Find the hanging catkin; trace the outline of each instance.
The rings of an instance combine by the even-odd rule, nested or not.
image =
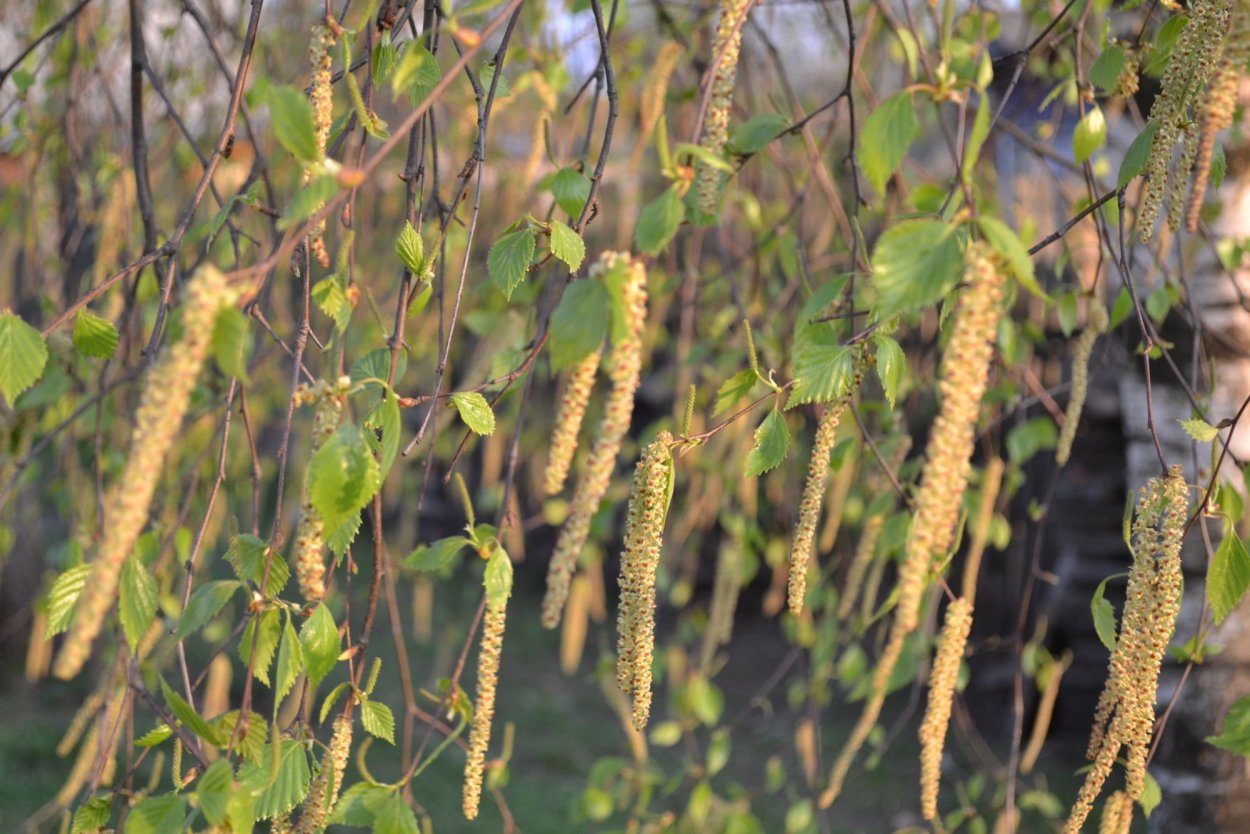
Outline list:
[[[595,350],[575,365],[570,375],[558,408],[550,442],[548,462],[545,474],[545,491],[547,495],[556,495],[563,489],[578,443],[578,437],[600,363],[601,351]]]
[[[313,26],[309,49],[309,59],[311,67],[312,79],[310,95],[317,157],[324,158],[333,119],[332,62],[331,50],[335,42],[334,32],[322,21]],[[325,219],[320,219],[311,226],[308,235],[310,251],[320,267],[329,268],[331,263],[324,239]],[[304,170],[303,184],[307,186],[314,176],[311,170]],[[323,204],[319,204],[315,210],[320,210]]]
[[[340,715],[335,721],[332,735],[318,772],[312,781],[302,807],[300,818],[293,830],[294,834],[315,834],[325,828],[325,823],[337,800],[350,754],[353,729],[351,715]]]
[[[629,428],[641,370],[642,336],[645,328],[647,295],[645,265],[626,254],[609,252],[604,254],[592,271],[592,276],[620,268],[625,271],[621,287],[625,324],[624,332],[613,349],[608,373],[612,386],[606,400],[597,438],[586,460],[571,503],[570,513],[559,535],[548,570],[542,617],[543,626],[551,630],[559,624],[576,564],[589,532],[591,520],[609,486],[622,441]]]
[[[743,22],[751,4],[751,0],[721,0],[716,36],[712,48],[712,60],[716,62],[704,123],[701,146],[715,156],[720,156],[728,139],[730,117],[741,43]],[[720,170],[697,160],[695,189],[698,208],[708,214],[716,213],[724,175]]]
[[[1073,355],[1073,373],[1071,391],[1057,445],[1056,462],[1061,467],[1067,464],[1086,400],[1088,385],[1089,363],[1096,340],[1107,329],[1108,321],[1105,309],[1098,297],[1090,297],[1089,302],[1089,316],[1088,325],[1078,338]]]
[[[941,761],[950,719],[958,675],[971,627],[973,609],[970,601],[961,597],[948,606],[930,676],[928,700],[924,717],[919,733],[921,744],[921,805],[925,820],[938,821],[937,802],[939,789]]]
[[[320,514],[313,504],[311,496],[311,466],[305,473],[301,506],[301,519],[295,536],[294,557],[297,578],[301,593],[306,602],[313,603],[325,597],[324,525]],[[339,428],[344,412],[344,404],[339,392],[320,380],[312,387],[301,387],[295,394],[296,403],[316,402],[317,406],[314,417],[310,456],[315,455]]]
[[[877,542],[884,527],[886,516],[885,512],[869,513],[864,520],[854,554],[846,576],[836,615],[837,619],[844,621],[849,617],[863,591],[866,600],[870,589],[864,587],[868,570],[874,563]],[[901,466],[910,450],[912,441],[909,435],[903,434],[896,440],[890,453],[884,460],[892,473]],[[868,479],[868,493],[865,499],[870,511],[874,499],[889,487],[888,478],[877,468]],[[871,595],[875,602],[875,590]]]
[[[121,570],[147,520],[154,491],[173,442],[178,434],[201,368],[209,352],[217,313],[240,297],[241,291],[229,285],[220,271],[204,266],[188,282],[182,308],[182,337],[169,345],[152,367],[141,396],[125,467],[104,501],[103,532],[95,562],[86,580],[69,633],[54,664],[53,674],[60,679],[70,679],[80,671],[116,595]]]
[[[488,602],[483,622],[477,669],[477,689],[464,774],[463,793],[463,811],[466,819],[472,820],[477,817],[482,788],[486,754],[489,747],[503,639],[506,625],[506,598],[495,602]]]
[[[939,388],[942,403],[930,436],[922,478],[898,584],[898,597],[890,637],[872,675],[869,694],[860,718],[834,764],[829,784],[820,797],[820,808],[828,807],[838,797],[852,763],[879,718],[890,678],[907,638],[917,628],[921,601],[935,562],[949,550],[971,467],[976,420],[989,380],[993,344],[1001,311],[1004,276],[983,244],[972,244],[966,254],[968,284],[958,302],[947,347],[942,360]]]

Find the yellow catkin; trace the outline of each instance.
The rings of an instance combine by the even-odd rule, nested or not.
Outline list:
[[[1171,183],[1167,209],[1167,223],[1170,230],[1175,231],[1181,227],[1186,209],[1186,198],[1190,176],[1197,156],[1200,137],[1197,125],[1190,124],[1183,127],[1181,152],[1177,160],[1176,167]]]
[[[601,351],[595,350],[575,365],[565,388],[557,413],[550,443],[548,463],[545,474],[545,490],[547,495],[556,495],[563,489],[578,443],[578,437],[600,363]]]
[[[817,545],[819,552],[826,553],[831,550],[836,542],[845,513],[846,502],[855,483],[859,454],[858,445],[854,445],[843,455],[841,465],[832,477],[832,483],[828,489],[824,508],[825,518]]]
[[[922,746],[921,757],[921,798],[922,812],[928,821],[938,820],[937,802],[939,790],[941,762],[952,709],[955,689],[972,622],[972,604],[962,596],[948,606],[931,671],[927,706],[919,734]]]
[[[136,415],[129,452],[123,471],[105,498],[103,532],[96,558],[83,589],[70,630],[53,667],[53,674],[62,680],[74,677],[81,669],[115,599],[121,570],[148,518],[148,512],[159,477],[188,406],[200,370],[209,352],[217,312],[237,299],[241,291],[230,286],[222,274],[212,267],[203,267],[189,280],[182,306],[182,337],[168,346],[149,372]]]
[[[1131,828],[1133,813],[1133,799],[1124,791],[1116,791],[1105,801],[1099,825],[1098,834],[1128,834]]]
[[[673,439],[669,432],[662,430],[646,448],[636,467],[628,510],[620,572],[620,597],[618,619],[617,681],[623,692],[632,697],[634,726],[641,731],[647,725],[652,697],[652,670],[654,650],[655,598],[655,582],[662,549],[662,539],[668,500],[668,487],[671,470],[671,447]]]
[[[72,803],[75,796],[91,777],[97,765],[101,765],[101,778],[109,772],[116,748],[121,738],[119,723],[122,719],[127,700],[127,688],[121,687],[112,692],[105,707],[101,710],[85,735],[82,745],[67,780],[56,795],[56,802],[61,807],[66,807]],[[105,745],[102,750],[101,743]]]
[[[742,22],[751,4],[751,0],[721,0],[716,36],[712,48],[712,61],[718,61],[711,82],[711,90],[704,121],[701,146],[714,155],[720,156],[728,139],[730,117],[741,43]],[[696,203],[699,209],[709,215],[717,211],[724,172],[699,161],[696,165]]]
[[[309,46],[309,59],[312,73],[310,99],[313,115],[314,135],[318,156],[324,158],[333,117],[332,66],[332,51],[335,41],[334,33],[325,23],[319,22],[312,27],[312,36]],[[329,268],[331,261],[324,241],[325,223],[323,219],[316,222],[309,231],[308,240],[311,254],[321,267]],[[306,186],[313,177],[313,171],[305,170],[303,180]]]
[[[1005,470],[1005,464],[1001,457],[994,456],[987,461],[982,472],[982,480],[981,493],[977,513],[971,524],[971,533],[962,582],[962,596],[975,603],[979,567],[988,542],[989,533]]]
[[[592,271],[592,276],[617,268],[625,271],[621,291],[625,315],[625,331],[613,349],[608,374],[612,386],[606,400],[597,438],[586,461],[571,502],[570,513],[560,532],[548,570],[547,588],[542,607],[543,626],[553,630],[559,623],[577,561],[589,533],[591,520],[609,487],[622,441],[629,428],[641,370],[642,338],[645,327],[647,303],[646,270],[642,262],[630,258],[628,254],[609,252],[603,255]]]
[[[1179,613],[1182,584],[1180,550],[1189,507],[1188,490],[1180,466],[1172,466],[1167,476],[1152,479],[1139,490],[1131,536],[1133,557],[1119,635],[1109,663],[1109,675],[1097,707],[1087,755],[1093,760],[1064,829],[1065,834],[1079,834],[1122,748],[1126,748],[1125,793],[1134,801],[1140,798],[1145,782],[1145,765],[1153,729],[1160,667]]]
[[[1111,94],[1117,97],[1126,97],[1135,95],[1138,91],[1140,82],[1139,73],[1141,52],[1130,44],[1120,44],[1125,57],[1125,61]]]
[[[472,820],[478,816],[486,756],[489,745],[493,717],[495,709],[496,693],[502,646],[506,622],[506,600],[495,604],[488,604],[483,622],[477,669],[477,689],[464,774],[463,795],[463,811],[466,819]]]
[[[1067,465],[1086,399],[1088,388],[1089,363],[1096,340],[1107,328],[1108,320],[1105,308],[1097,298],[1089,298],[1089,323],[1078,338],[1073,355],[1073,371],[1071,391],[1057,445],[1056,462],[1061,467]]]
[[[1220,65],[1206,95],[1201,101],[1199,119],[1201,130],[1195,162],[1195,175],[1186,213],[1186,228],[1191,233],[1197,230],[1202,203],[1210,180],[1210,171],[1214,153],[1216,135],[1231,126],[1236,106],[1237,90],[1250,58],[1250,10],[1242,6],[1232,10],[1228,33],[1226,37]]]
[[[864,519],[859,540],[846,576],[836,615],[838,619],[844,621],[848,619],[863,591],[863,598],[868,606],[875,604],[876,584],[870,589],[866,586],[865,579],[876,555],[876,545],[884,526],[886,515],[882,513],[873,513]],[[911,437],[903,434],[895,441],[892,450],[884,460],[892,473],[902,465],[911,447]],[[868,479],[868,493],[865,500],[870,508],[873,501],[881,492],[890,488],[885,474],[878,468]],[[879,581],[879,572],[874,571]]]
[[[428,643],[433,637],[433,600],[434,583],[422,574],[413,582],[412,595],[412,632],[414,639],[421,643]]]
[[[52,654],[52,640],[45,635],[47,622],[45,611],[36,607],[33,613],[29,632],[25,666],[25,676],[27,681],[34,683],[46,676],[51,664]]]
[[[202,705],[202,715],[210,719],[221,715],[228,711],[230,706],[229,699],[233,673],[233,664],[228,654],[222,653],[213,658],[209,666],[205,687]]]
[[[310,603],[323,599],[326,592],[324,577],[326,573],[324,531],[323,520],[313,504],[311,496],[311,468],[305,472],[301,508],[301,519],[295,535],[294,558],[297,579],[303,598]],[[317,402],[313,423],[310,456],[317,453],[339,428],[344,412],[344,403],[339,393],[323,381],[311,387],[302,387],[296,394],[297,402]]]
[[[890,678],[907,638],[918,626],[921,601],[935,562],[949,551],[971,468],[976,423],[981,401],[988,386],[994,341],[1001,312],[1004,276],[982,244],[973,244],[967,252],[967,286],[959,300],[940,371],[939,388],[942,403],[930,435],[922,477],[898,583],[897,600],[890,637],[875,668],[863,712],[833,766],[829,783],[819,800],[820,808],[829,807],[840,793],[852,763],[879,718]]]
[[[743,543],[740,536],[735,535],[732,540],[723,541],[719,549],[708,615],[708,622],[702,649],[701,668],[706,670],[710,665],[716,649],[730,642],[742,583],[743,561]]]
[[[325,828],[325,822],[336,803],[350,756],[353,731],[351,715],[340,715],[335,721],[331,738],[322,760],[321,766],[309,787],[308,793],[301,808],[300,818],[292,830],[294,834],[315,834]]]
[[[648,73],[647,80],[639,99],[639,118],[642,138],[648,137],[655,127],[664,111],[664,104],[671,78],[685,49],[681,44],[675,41],[667,41],[658,50]],[[641,150],[645,145],[641,141],[637,146]]]
[[[583,654],[587,635],[591,599],[593,592],[590,579],[584,575],[580,574],[573,579],[568,603],[562,623],[560,655],[561,669],[565,675],[573,675],[577,670]]]
[[[1049,730],[1063,675],[1070,661],[1070,655],[1067,660],[1060,662],[1052,662],[1041,694],[1029,741],[1020,757],[1020,772],[1027,775],[1031,772],[1037,761]]]

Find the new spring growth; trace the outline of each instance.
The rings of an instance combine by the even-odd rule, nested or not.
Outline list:
[[[576,364],[569,378],[559,405],[551,438],[548,462],[545,474],[545,491],[547,495],[556,495],[563,489],[578,443],[578,437],[600,363],[601,351],[595,350]]]
[[[837,798],[855,757],[878,720],[890,678],[908,636],[917,628],[921,601],[935,563],[949,551],[970,472],[978,413],[989,381],[993,344],[1000,316],[1005,278],[987,247],[977,242],[966,250],[966,289],[961,293],[951,326],[951,334],[942,360],[939,383],[940,408],[930,435],[916,505],[898,585],[898,597],[890,637],[874,671],[869,695],[859,720],[833,767],[829,784],[820,798],[820,807],[828,807]]]
[[[335,41],[334,31],[322,21],[313,26],[309,49],[309,57],[312,78],[310,97],[313,114],[314,136],[319,159],[324,158],[333,117],[333,95],[331,81],[332,51]],[[331,262],[324,240],[325,222],[322,218],[316,222],[309,231],[308,240],[311,253],[321,267],[329,268]],[[303,182],[306,186],[313,177],[312,170],[304,170]]]
[[[201,368],[209,352],[217,313],[240,298],[241,290],[229,285],[223,275],[213,267],[205,266],[189,280],[182,305],[182,336],[167,347],[150,371],[136,412],[129,453],[123,471],[105,498],[101,539],[97,556],[78,603],[74,620],[52,670],[60,679],[70,679],[80,671],[116,595],[121,570],[147,520],[153,493],[185,414]]]
[[[1129,834],[1133,816],[1133,806],[1134,800],[1124,791],[1115,791],[1105,802],[1099,824],[1098,834]]]
[[[1064,421],[1057,444],[1056,461],[1060,467],[1067,465],[1087,395],[1089,363],[1096,340],[1106,330],[1108,323],[1106,311],[1099,299],[1092,296],[1089,300],[1089,316],[1088,325],[1078,338],[1073,355],[1073,374],[1069,400],[1065,412]]]
[[[506,598],[498,602],[488,603],[485,613],[477,667],[477,689],[464,774],[463,793],[463,812],[467,820],[476,819],[479,809],[486,755],[489,745],[495,702],[501,651],[506,622]]]
[[[301,506],[301,518],[295,538],[295,560],[297,580],[303,597],[309,604],[323,599],[325,595],[324,523],[312,502],[310,476],[306,471]],[[343,394],[351,381],[345,377],[339,380],[337,387],[321,381],[312,386],[301,386],[295,391],[295,404],[316,403],[311,442],[310,457],[318,452],[339,428],[344,412]]]
[[[1173,466],[1166,477],[1155,477],[1139,490],[1131,536],[1133,558],[1119,635],[1109,663],[1109,675],[1097,706],[1087,757],[1093,760],[1064,829],[1065,834],[1078,834],[1112,770],[1122,748],[1126,750],[1125,792],[1132,802],[1139,799],[1144,788],[1147,756],[1153,730],[1160,667],[1180,610],[1182,584],[1180,550],[1189,507],[1188,490],[1180,466]]]
[[[728,139],[728,131],[741,42],[742,23],[753,0],[721,0],[716,35],[712,49],[712,60],[717,62],[711,82],[711,90],[704,122],[701,147],[716,156],[720,156]],[[698,208],[708,215],[716,212],[724,176],[722,171],[701,161],[696,161],[696,199]]]
[[[544,597],[542,618],[543,626],[551,630],[559,624],[576,564],[589,532],[590,522],[610,484],[621,442],[628,430],[641,371],[642,339],[647,313],[646,269],[642,261],[632,260],[627,253],[606,252],[592,270],[592,276],[612,270],[624,270],[621,287],[625,324],[624,332],[613,348],[608,373],[611,384],[596,440],[586,460],[571,503],[570,513],[559,535],[548,570],[546,593]]]
[[[962,597],[948,605],[935,657],[930,674],[928,700],[919,736],[921,743],[921,792],[922,812],[927,820],[938,821],[937,801],[939,790],[942,756],[950,719],[956,685],[972,622],[972,602]]]
[[[1221,60],[1206,96],[1201,100],[1199,120],[1201,127],[1194,167],[1194,181],[1186,213],[1186,229],[1192,233],[1197,231],[1200,211],[1209,181],[1214,153],[1216,134],[1231,126],[1236,106],[1237,89],[1250,60],[1250,9],[1243,4],[1232,11]]]
[[[294,834],[316,834],[324,829],[326,820],[336,804],[350,754],[353,729],[351,716],[343,714],[336,718],[330,742],[322,759],[321,768],[312,781],[302,807],[300,819],[293,829]]]
[[[648,722],[651,700],[655,613],[655,582],[662,549],[663,529],[668,506],[672,466],[671,448],[673,436],[662,430],[646,448],[635,469],[627,517],[620,573],[620,599],[618,617],[617,681],[622,691],[633,699],[633,726],[641,732]]]

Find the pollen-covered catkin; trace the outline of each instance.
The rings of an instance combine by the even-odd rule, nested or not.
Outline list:
[[[655,600],[655,582],[662,549],[662,539],[668,500],[668,486],[671,468],[671,447],[673,439],[669,432],[662,430],[646,448],[636,467],[629,506],[620,571],[620,599],[618,617],[617,681],[622,691],[632,698],[634,727],[641,731],[646,726],[650,711],[654,646]]]
[[[601,351],[595,350],[575,365],[567,383],[559,405],[551,438],[548,462],[545,474],[545,491],[547,495],[556,495],[563,489],[578,443],[578,437],[600,363]]]
[[[827,808],[837,798],[856,755],[879,718],[890,678],[908,637],[918,625],[921,600],[936,560],[949,551],[971,468],[977,417],[988,383],[1005,279],[989,250],[980,243],[971,245],[966,253],[967,285],[958,302],[947,347],[943,356],[939,378],[940,408],[930,436],[913,519],[898,582],[898,597],[890,636],[871,678],[869,695],[860,718],[834,764],[829,783],[819,800],[820,807]]]
[[[701,147],[719,157],[728,139],[732,101],[741,44],[742,23],[753,0],[721,0],[716,36],[712,48],[712,60],[717,62],[711,82],[711,91],[706,110]],[[699,209],[709,215],[716,212],[724,176],[722,171],[703,162],[696,162],[696,198]]]
[[[1131,829],[1134,800],[1124,791],[1116,791],[1105,801],[1099,825],[1098,834],[1127,834]]]
[[[1072,379],[1070,394],[1057,444],[1056,461],[1060,467],[1067,465],[1087,395],[1089,364],[1095,342],[1108,326],[1107,314],[1101,302],[1094,296],[1089,301],[1089,316],[1088,325],[1078,338],[1073,354]]]
[[[927,705],[919,736],[922,745],[921,758],[921,788],[922,810],[925,820],[938,820],[937,801],[939,790],[942,757],[951,714],[955,689],[972,622],[972,604],[962,596],[948,606],[934,661],[931,670]]]
[[[478,813],[482,788],[486,754],[489,746],[492,722],[495,709],[496,692],[502,646],[506,622],[506,600],[495,603],[488,603],[483,622],[477,669],[477,689],[464,774],[463,795],[463,811],[467,820],[475,819]]]
[[[309,49],[309,58],[312,74],[310,96],[313,114],[314,135],[318,157],[324,157],[333,119],[332,64],[331,50],[335,42],[335,34],[324,22],[313,25]],[[311,227],[308,236],[310,250],[317,263],[324,268],[328,268],[331,262],[324,240],[325,222],[322,218]],[[311,181],[313,172],[305,170],[303,179],[305,186]]]
[[[606,252],[592,270],[592,277],[612,269],[625,270],[621,291],[625,314],[625,332],[613,348],[608,373],[611,384],[597,436],[574,492],[569,515],[559,534],[548,570],[547,587],[542,606],[542,621],[545,628],[554,629],[559,623],[577,561],[589,533],[591,520],[609,487],[622,440],[629,428],[641,370],[643,332],[645,328],[647,307],[646,269],[644,264],[624,253]]]
[[[321,831],[337,800],[350,755],[353,728],[351,715],[341,715],[335,720],[333,732],[319,771],[312,781],[301,811],[301,815],[293,830],[294,834],[314,834]]]
[[[1197,230],[1201,207],[1209,182],[1217,134],[1231,126],[1236,106],[1237,90],[1250,58],[1250,9],[1243,4],[1232,10],[1220,65],[1199,108],[1200,135],[1195,163],[1194,181],[1186,213],[1186,228],[1191,233]]]
[[[295,536],[294,555],[298,584],[305,602],[313,603],[325,597],[325,588],[324,525],[320,514],[313,504],[311,496],[311,470],[305,472],[301,509],[301,519]],[[344,403],[338,392],[322,381],[313,386],[301,388],[295,396],[298,402],[316,402],[317,406],[314,417],[310,455],[315,455],[339,428],[344,412]]]
[[[206,265],[189,280],[182,306],[182,337],[168,346],[149,372],[136,414],[129,452],[123,471],[109,492],[104,504],[102,535],[97,556],[80,596],[72,625],[52,670],[59,679],[70,679],[80,671],[116,595],[122,566],[147,522],[148,512],[160,474],[185,414],[201,368],[209,352],[217,313],[240,297],[241,290],[231,286],[217,269]]]

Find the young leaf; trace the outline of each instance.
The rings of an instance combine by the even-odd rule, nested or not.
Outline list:
[[[585,175],[573,168],[566,167],[559,170],[551,180],[551,191],[560,209],[570,217],[578,218],[590,193],[591,182]]]
[[[766,113],[755,116],[736,127],[730,141],[731,149],[739,154],[746,155],[757,153],[779,136],[789,125],[789,121],[784,115],[777,113]]]
[[[1178,421],[1184,430],[1190,437],[1199,442],[1210,442],[1218,435],[1219,429],[1209,424],[1204,420],[1198,417],[1194,417],[1187,419]]]
[[[551,252],[574,272],[580,267],[585,257],[585,243],[579,234],[567,225],[557,220],[552,220],[549,226],[550,239],[549,244]]]
[[[192,707],[175,692],[162,679],[161,688],[170,711],[179,722],[194,734],[210,744],[216,746],[222,745],[224,741],[218,732]]]
[[[154,579],[136,555],[132,555],[124,562],[119,599],[119,616],[128,643],[133,647],[137,645],[154,620],[158,603],[158,590]]]
[[[873,337],[876,348],[876,370],[886,398],[891,408],[895,406],[896,397],[900,387],[906,376],[907,367],[905,354],[897,341],[890,337],[878,333]]]
[[[359,428],[351,423],[342,426],[315,454],[309,466],[309,497],[314,507],[321,515],[326,529],[334,529],[368,504],[381,485],[380,468]]]
[[[389,707],[384,702],[369,700],[360,703],[362,723],[367,732],[394,745],[394,730],[395,724],[393,715]]]
[[[787,455],[790,441],[788,429],[783,416],[778,410],[771,410],[754,433],[754,445],[749,454],[746,463],[746,476],[751,477],[768,472],[778,466]]]
[[[230,795],[233,790],[233,774],[229,763],[222,757],[211,764],[200,779],[196,792],[199,806],[207,821],[214,826],[221,824],[226,818]]]
[[[175,793],[170,793],[159,796],[149,797],[135,805],[126,818],[125,827],[127,834],[165,834],[182,831],[185,822],[186,808],[185,798]]]
[[[97,796],[90,799],[79,807],[74,813],[70,831],[74,834],[87,834],[87,832],[95,832],[105,826],[111,815],[111,805],[108,798],[103,796]]]
[[[481,435],[491,435],[495,428],[495,415],[489,403],[481,393],[475,392],[460,392],[452,395],[451,400],[465,424],[475,433]]]
[[[1109,42],[1099,56],[1090,67],[1089,74],[1089,80],[1100,87],[1105,91],[1110,92],[1116,87],[1126,62],[1126,57],[1123,49],[1114,42]]]
[[[1161,788],[1156,779],[1147,771],[1144,781],[1143,788],[1141,795],[1137,800],[1141,807],[1146,818],[1150,817],[1154,809],[1158,807],[1162,800],[1162,793]]]
[[[343,792],[328,822],[331,825],[338,825],[361,828],[369,828],[373,826],[378,812],[391,796],[395,795],[394,788],[360,782],[352,786]]]
[[[324,174],[314,178],[294,196],[279,219],[276,227],[280,230],[286,230],[320,210],[338,191],[338,180],[332,175]]]
[[[535,233],[533,229],[526,227],[504,235],[492,245],[488,254],[488,273],[491,280],[509,300],[515,289],[526,276],[535,252],[536,244]]]
[[[0,314],[0,391],[12,406],[18,396],[36,382],[42,375],[48,356],[45,340],[40,332],[12,313]]]
[[[198,630],[216,616],[235,592],[244,586],[242,582],[223,580],[203,584],[195,590],[180,618],[179,623],[174,635],[174,640],[179,641]]]
[[[303,162],[312,163],[320,161],[315,135],[313,115],[309,99],[299,90],[289,85],[275,85],[269,88],[268,102],[274,134],[283,147]]]
[[[1084,162],[1097,150],[1102,147],[1106,140],[1107,128],[1105,118],[1100,108],[1094,105],[1082,118],[1075,127],[1073,137],[1073,149],[1075,161],[1079,164]]]
[[[850,385],[854,377],[854,360],[849,349],[836,345],[823,344],[810,340],[805,340],[796,344],[794,353],[795,383],[787,400],[786,409],[811,402],[828,402],[842,395]]]
[[[254,809],[255,817],[262,819],[268,819],[287,813],[296,807],[307,795],[312,776],[304,743],[289,739],[276,739],[267,745],[259,763],[249,763],[240,768],[238,781],[255,793],[259,792]],[[272,744],[279,744],[276,754]]]
[[[401,422],[398,400],[393,390],[388,387],[381,403],[375,413],[377,417],[376,421],[377,427],[380,431],[379,449],[380,455],[381,478],[385,479],[393,463],[398,451]]]
[[[602,347],[610,325],[612,312],[612,300],[609,292],[602,282],[592,279],[573,281],[566,287],[559,305],[552,316],[548,346],[553,369],[558,369],[575,364],[593,351]]]
[[[245,533],[232,537],[226,558],[231,564],[236,575],[241,580],[254,582],[259,588],[264,580],[266,585],[262,590],[266,597],[276,597],[284,588],[289,578],[290,570],[283,556],[276,552],[271,553],[267,543],[257,537]],[[265,572],[268,563],[268,579],[265,581]]]
[[[441,71],[436,59],[431,52],[418,42],[414,41],[407,41],[398,65],[391,76],[390,80],[393,98],[406,91],[413,106],[417,106],[442,78]]]
[[[255,678],[265,685],[270,686],[270,667],[281,636],[282,620],[278,609],[269,609],[249,622],[243,633],[239,646],[240,656],[245,664],[251,662],[253,655],[253,641],[255,644],[255,663],[253,669]]]
[[[374,816],[372,831],[376,834],[419,834],[420,830],[414,813],[398,792],[392,792],[388,798],[378,806]]]
[[[724,412],[749,395],[759,382],[758,376],[752,369],[748,368],[738,372],[723,383],[718,390],[713,413],[714,418]]]
[[[47,624],[44,637],[50,638],[69,629],[76,604],[92,568],[92,564],[82,564],[66,570],[54,582],[47,599]]]
[[[886,183],[898,168],[919,132],[919,125],[915,115],[911,92],[902,91],[879,103],[876,109],[869,113],[864,123],[857,146],[857,155],[862,169],[879,194],[885,195]]]
[[[1117,178],[1117,189],[1122,188],[1130,181],[1143,171],[1149,158],[1157,126],[1153,120],[1146,127],[1133,141],[1123,157]]]
[[[396,253],[410,273],[416,276],[422,276],[424,272],[424,250],[422,238],[409,221],[405,221],[404,227],[399,234],[395,245]]]
[[[1215,746],[1250,758],[1250,696],[1245,696],[1234,702],[1225,716],[1220,734],[1206,738],[1207,742]]]
[[[497,547],[487,563],[484,575],[484,585],[488,598],[488,604],[495,607],[505,604],[511,593],[513,580],[513,565],[508,555],[501,547]]]
[[[1117,641],[1116,630],[1116,620],[1114,608],[1110,602],[1105,599],[1105,589],[1108,580],[1104,579],[1097,587],[1091,600],[1091,610],[1097,635],[1102,643],[1109,651],[1113,652]]]
[[[301,642],[292,625],[289,616],[286,616],[280,647],[278,652],[277,673],[277,681],[273,691],[275,704],[280,703],[290,690],[299,674],[304,669],[304,662]]]
[[[321,311],[334,320],[336,331],[340,333],[344,332],[351,319],[352,308],[346,294],[336,278],[331,276],[317,282],[311,289],[311,298]]]
[[[247,316],[235,307],[227,307],[219,312],[215,320],[212,338],[212,348],[214,359],[218,367],[225,376],[237,378],[246,383],[248,379],[246,367],[249,338],[249,322]]]
[[[1217,627],[1235,609],[1250,588],[1250,555],[1232,525],[1226,523],[1224,527],[1224,537],[1209,564],[1206,585],[1207,597]]]
[[[451,563],[452,559],[466,546],[470,544],[469,540],[464,536],[453,536],[436,541],[430,545],[422,545],[411,552],[403,561],[403,565],[410,569],[418,571],[435,571],[440,570]]]
[[[1033,261],[1027,249],[1018,236],[1008,225],[998,218],[982,214],[978,219],[981,230],[987,240],[999,254],[1006,258],[1018,282],[1034,296],[1046,300],[1048,297],[1037,281]]]
[[[675,183],[646,206],[639,217],[635,232],[635,245],[643,254],[657,255],[666,248],[676,234],[685,216],[685,208]]]
[[[75,321],[72,338],[75,349],[82,355],[100,358],[108,358],[112,356],[119,342],[119,334],[112,322],[104,318],[95,315],[85,308],[79,311]]]
[[[336,624],[326,605],[322,603],[317,605],[308,619],[301,628],[300,636],[310,689],[314,689],[333,669],[337,662],[341,643]]]
[[[895,224],[878,238],[872,262],[872,279],[878,295],[878,315],[884,319],[897,313],[933,304],[946,297],[960,277],[963,260],[958,238],[953,229],[941,220],[905,220]]]

